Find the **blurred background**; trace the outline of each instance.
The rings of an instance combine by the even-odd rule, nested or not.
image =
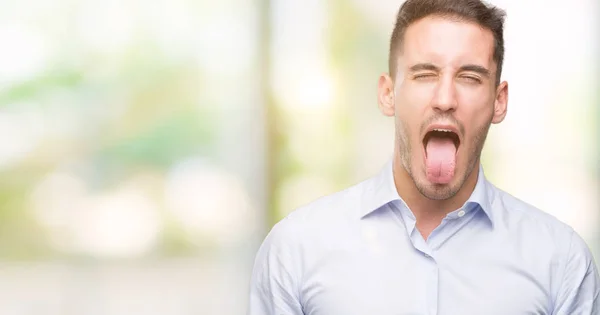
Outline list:
[[[244,314],[250,274],[256,249],[273,224],[298,206],[354,184],[378,172],[393,150],[393,122],[377,110],[376,86],[379,73],[386,71],[388,42],[400,0],[231,0],[209,1],[175,0],[4,0],[0,18],[0,315]],[[505,77],[510,83],[509,113],[505,122],[491,129],[483,159],[487,177],[498,186],[572,225],[600,258],[600,149],[599,34],[600,5],[597,0],[496,1],[491,2],[507,10]]]

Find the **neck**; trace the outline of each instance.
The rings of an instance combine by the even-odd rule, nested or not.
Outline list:
[[[443,200],[433,200],[426,197],[420,193],[411,177],[401,163],[399,155],[395,154],[393,160],[393,166],[394,182],[399,195],[415,216],[417,223],[417,227],[426,240],[428,235],[438,226],[447,214],[462,207],[474,191],[477,181],[480,159],[478,158],[472,171],[467,177],[463,185],[460,189],[453,197]]]

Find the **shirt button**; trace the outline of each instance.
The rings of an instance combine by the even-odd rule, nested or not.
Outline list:
[[[463,210],[461,210],[458,212],[458,216],[459,218],[464,216],[465,215],[465,211]]]

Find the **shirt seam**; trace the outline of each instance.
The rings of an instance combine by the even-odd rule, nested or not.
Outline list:
[[[558,286],[554,295],[554,298],[552,302],[552,310],[553,310],[552,314],[554,314],[554,311],[562,288],[565,282],[567,266],[569,262],[570,257],[573,244],[573,242],[574,230],[571,230],[569,241],[569,245],[566,257],[566,259],[562,268],[562,275],[561,280]]]
[[[301,309],[304,310],[303,297],[301,287],[302,282],[304,278],[303,265],[300,259],[296,260],[293,260],[299,262],[299,270],[292,274],[294,282],[294,289],[296,296],[298,299],[298,303]],[[291,237],[293,242],[296,246],[296,254],[301,249],[300,242],[297,236],[300,234],[300,230],[298,226],[298,222],[299,218],[294,217],[290,214],[287,219],[290,220],[291,229],[293,233]],[[291,258],[294,258],[294,253],[290,253]]]

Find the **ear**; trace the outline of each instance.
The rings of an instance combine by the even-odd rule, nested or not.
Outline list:
[[[392,117],[395,115],[394,84],[392,79],[386,72],[379,77],[378,86],[378,105],[380,110],[384,115]]]
[[[508,92],[508,83],[505,81],[498,85],[496,90],[496,94],[494,106],[494,114],[492,119],[492,123],[497,124],[503,121],[505,117],[507,112]]]

